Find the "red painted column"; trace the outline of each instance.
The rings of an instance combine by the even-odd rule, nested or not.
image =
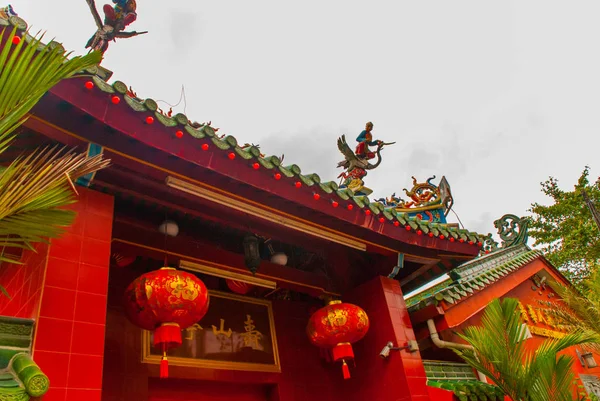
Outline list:
[[[46,273],[42,289],[42,298],[34,341],[34,359],[50,379],[51,389],[44,397],[44,401],[100,401],[101,396],[109,266],[113,213],[113,197],[78,186],[79,201],[70,207],[79,213],[74,224],[64,236],[51,242],[48,254]]]
[[[411,353],[407,351],[391,351],[389,357],[385,360],[378,356],[387,342],[392,341],[395,346],[404,346],[408,340],[415,340],[414,334],[399,282],[385,277],[378,277],[354,289],[343,297],[344,301],[356,304],[366,311],[370,319],[371,327],[364,339],[354,344],[356,368],[352,368],[352,378],[344,382],[344,400],[349,401],[369,400],[386,401],[430,401],[429,393],[426,384],[426,377],[419,352]]]

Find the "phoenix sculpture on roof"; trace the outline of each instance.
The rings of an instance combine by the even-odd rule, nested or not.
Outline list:
[[[384,147],[396,143],[394,142],[388,143],[378,140],[373,140],[372,133],[373,123],[368,122],[363,130],[356,139],[358,143],[354,152],[346,142],[345,134],[337,140],[338,148],[345,158],[343,161],[339,162],[337,166],[346,170],[337,177],[342,179],[341,188],[347,188],[353,191],[355,195],[369,195],[373,191],[364,186],[363,178],[367,175],[367,171],[378,167],[382,161],[381,152]],[[375,151],[370,151],[369,146],[377,146]],[[376,158],[377,159],[374,164],[369,161]]]
[[[103,53],[107,50],[110,41],[114,41],[118,38],[128,38],[147,33],[147,31],[141,32],[132,31],[126,32],[123,30],[137,19],[136,8],[136,0],[112,0],[114,7],[106,3],[103,8],[105,16],[104,20],[102,20],[96,8],[95,0],[86,0],[91,12],[97,26],[97,32],[87,41],[86,48],[93,50],[97,50]]]

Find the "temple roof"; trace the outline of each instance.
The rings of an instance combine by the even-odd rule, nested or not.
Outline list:
[[[122,95],[125,102],[132,110],[145,116],[150,113],[163,125],[174,130],[173,135],[179,138],[183,135],[188,135],[196,139],[209,139],[219,151],[232,153],[251,163],[258,163],[257,168],[266,168],[279,176],[294,180],[316,191],[320,191],[335,196],[340,201],[352,201],[356,206],[398,226],[402,226],[407,230],[412,230],[426,235],[431,232],[435,236],[463,242],[470,242],[474,245],[485,240],[488,236],[444,224],[431,223],[425,220],[409,217],[407,213],[398,212],[392,207],[386,207],[381,203],[372,201],[365,195],[356,196],[349,188],[341,189],[335,181],[329,181],[323,182],[317,173],[302,173],[301,167],[296,164],[282,165],[280,157],[274,155],[268,156],[262,155],[259,148],[255,146],[240,146],[236,138],[230,135],[220,137],[210,124],[201,124],[191,123],[187,116],[181,113],[169,117],[159,110],[156,101],[149,98],[142,100],[129,91],[127,85],[119,80],[110,84],[98,74],[99,69],[93,69],[87,73],[92,73],[91,80],[98,89],[108,95]]]
[[[295,164],[283,165],[281,157],[263,155],[257,146],[239,144],[236,138],[230,135],[220,137],[210,123],[201,124],[193,122],[185,115],[181,113],[171,115],[160,110],[156,101],[150,98],[143,99],[138,97],[125,82],[117,81],[108,83],[112,73],[99,66],[83,72],[76,78],[77,96],[64,97],[66,92],[73,89],[74,83],[66,84],[62,89],[52,90],[56,95],[83,108],[85,112],[92,114],[89,109],[91,104],[99,104],[97,100],[106,95],[106,104],[120,104],[130,110],[129,116],[139,115],[140,128],[134,117],[130,117],[129,126],[140,130],[131,132],[132,139],[142,140],[147,134],[140,127],[152,125],[160,125],[160,129],[152,127],[152,138],[163,136],[165,141],[179,141],[191,150],[209,151],[204,153],[222,153],[224,158],[241,160],[256,170],[269,171],[274,180],[262,180],[260,187],[274,195],[280,195],[282,186],[275,183],[280,182],[301,188],[298,193],[312,192],[315,197],[319,196],[324,202],[304,205],[340,219],[341,213],[335,210],[347,209],[342,220],[364,228],[369,228],[380,234],[390,236],[390,231],[401,230],[410,235],[412,244],[424,244],[424,237],[430,236],[431,240],[427,239],[427,248],[447,249],[453,241],[453,248],[461,253],[473,255],[477,254],[490,237],[452,225],[432,222],[412,216],[376,201],[371,201],[366,195],[358,195],[347,188],[340,188],[335,181],[323,181],[316,173],[303,173],[301,167]],[[18,17],[12,17],[7,20],[0,18],[0,26],[14,25],[25,31],[27,24]],[[171,152],[149,140],[144,140],[145,144],[165,152]],[[404,233],[392,234],[393,239],[406,238]],[[373,217],[364,224],[360,213]],[[198,162],[196,155],[188,157],[187,161]],[[31,40],[30,36],[23,32],[23,40]],[[194,140],[199,141],[197,146],[188,146]],[[177,154],[171,153],[169,157],[182,157]],[[56,42],[51,42],[56,46],[62,46]],[[234,180],[240,178],[230,175]],[[296,202],[303,203],[296,198]],[[207,168],[215,168],[211,165]]]
[[[503,243],[500,247],[494,242],[492,252],[466,262],[457,267],[449,273],[448,279],[430,288],[407,299],[406,304],[409,311],[413,312],[430,305],[437,305],[442,302],[453,305],[461,302],[475,293],[483,290],[508,275],[536,259],[542,257],[541,251],[531,249],[527,246],[528,230],[529,218],[520,218],[514,215],[508,214],[493,222]]]
[[[500,250],[465,263],[453,270],[450,274],[450,278],[441,283],[406,300],[406,304],[410,312],[418,310],[426,306],[444,301],[449,304],[455,304],[467,298],[476,292],[480,291],[513,272],[542,255],[540,251],[530,249],[526,244],[520,244],[515,246]]]

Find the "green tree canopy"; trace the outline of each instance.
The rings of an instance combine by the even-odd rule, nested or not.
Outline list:
[[[583,189],[597,208],[600,208],[600,179],[590,184],[589,175],[589,167],[586,166],[572,191],[566,191],[560,188],[557,179],[552,177],[541,184],[543,193],[547,195],[553,200],[553,204],[547,206],[537,203],[533,203],[529,211],[533,213],[529,234],[535,241],[534,245],[541,247],[549,261],[559,268],[564,274],[576,284],[589,277],[592,272],[596,271],[600,261],[600,231],[593,218],[591,213],[584,200],[582,193]]]

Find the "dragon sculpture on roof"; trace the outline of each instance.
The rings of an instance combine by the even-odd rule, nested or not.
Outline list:
[[[367,171],[377,168],[382,162],[381,152],[384,147],[396,143],[394,142],[388,143],[378,140],[373,141],[371,131],[374,125],[369,121],[365,128],[357,138],[358,144],[354,152],[349,146],[344,135],[339,138],[337,142],[338,148],[345,158],[344,160],[338,163],[337,167],[346,169],[337,177],[342,179],[340,188],[347,188],[353,191],[354,195],[369,195],[373,191],[364,186],[363,178],[367,175]],[[377,146],[374,152],[369,149],[369,146]],[[375,158],[378,160],[373,164],[369,161]]]
[[[445,177],[442,178],[437,186],[431,182],[436,178],[433,176],[426,180],[426,182],[419,183],[415,177],[412,177],[413,181],[413,186],[410,190],[404,189],[405,194],[411,199],[407,201],[393,194],[388,198],[375,199],[387,207],[393,207],[398,212],[406,213],[411,217],[428,221],[446,224],[446,217],[450,211],[453,205],[453,200],[449,184]]]
[[[136,10],[137,6],[135,0],[112,0],[114,7],[106,3],[103,8],[105,16],[104,20],[102,20],[96,8],[95,0],[86,0],[91,12],[97,26],[97,32],[87,41],[86,48],[93,50],[97,50],[103,53],[107,50],[110,41],[116,41],[117,38],[128,38],[147,33],[147,31],[141,32],[132,31],[126,32],[124,30],[127,26],[134,22],[137,18]]]

